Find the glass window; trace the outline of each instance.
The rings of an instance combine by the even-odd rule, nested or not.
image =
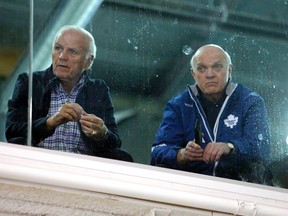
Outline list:
[[[270,165],[272,172],[273,186],[288,188],[287,182],[288,164],[287,154],[288,136],[288,88],[287,84],[288,50],[287,44],[288,34],[288,0],[263,1],[239,0],[228,1],[222,0],[199,0],[195,1],[185,0],[161,0],[157,1],[143,0],[121,0],[89,1],[76,5],[74,1],[44,0],[37,0],[34,4],[34,70],[43,70],[51,64],[51,50],[53,36],[60,26],[67,24],[77,24],[84,27],[94,35],[97,48],[97,56],[90,73],[91,77],[105,80],[110,89],[115,108],[119,131],[123,142],[123,147],[131,153],[136,163],[149,164],[151,148],[163,114],[163,110],[168,100],[182,92],[188,84],[194,84],[190,71],[190,60],[196,49],[205,44],[212,43],[220,45],[230,53],[233,65],[232,81],[243,84],[259,93],[265,101],[271,123],[271,129],[272,137],[271,141],[273,161]],[[0,54],[1,96],[1,141],[5,141],[4,128],[5,116],[8,100],[11,96],[16,78],[20,72],[28,71],[29,25],[29,2],[22,0],[12,1],[0,0],[1,24]]]

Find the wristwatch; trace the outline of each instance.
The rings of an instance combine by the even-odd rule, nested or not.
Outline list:
[[[227,144],[230,150],[229,155],[230,155],[234,152],[235,148],[233,144],[228,142]]]

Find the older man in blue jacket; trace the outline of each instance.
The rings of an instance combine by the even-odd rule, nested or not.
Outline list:
[[[162,122],[156,136],[156,140],[152,147],[151,160],[152,165],[178,169],[198,173],[223,177],[240,180],[246,180],[245,173],[250,172],[253,168],[249,165],[254,164],[264,164],[269,161],[270,153],[270,130],[268,117],[263,99],[256,93],[241,84],[231,83],[232,66],[229,54],[217,45],[209,44],[199,48],[191,59],[192,75],[196,81],[195,85],[188,86],[187,90],[169,101],[165,109]],[[202,138],[200,142],[195,143],[195,124],[198,120],[201,124],[201,130]]]

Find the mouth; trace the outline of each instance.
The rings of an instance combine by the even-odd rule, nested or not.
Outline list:
[[[209,82],[205,84],[207,87],[212,86],[217,86],[217,82]]]
[[[58,64],[57,67],[63,67],[68,68],[68,66],[60,64]]]
[[[57,64],[56,68],[58,68],[69,69],[69,67],[67,65]]]

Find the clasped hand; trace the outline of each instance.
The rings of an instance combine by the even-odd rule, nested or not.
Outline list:
[[[193,139],[193,141],[188,142],[185,148],[180,149],[178,153],[177,158],[178,162],[182,164],[186,163],[189,161],[203,161],[206,163],[210,163],[214,162],[219,161],[222,156],[222,155],[226,155],[229,154],[230,150],[227,144],[223,142],[216,142],[218,143],[212,142],[208,143],[206,147],[203,150],[200,145],[196,144]]]
[[[93,114],[87,114],[84,110],[79,104],[75,103],[64,103],[60,108],[54,115],[47,119],[46,124],[47,124],[47,128],[51,130],[58,126],[59,125],[66,123],[70,121],[74,121],[78,122],[79,120],[82,130],[86,136],[97,139],[100,138],[104,137],[108,129],[105,125],[103,120]]]

